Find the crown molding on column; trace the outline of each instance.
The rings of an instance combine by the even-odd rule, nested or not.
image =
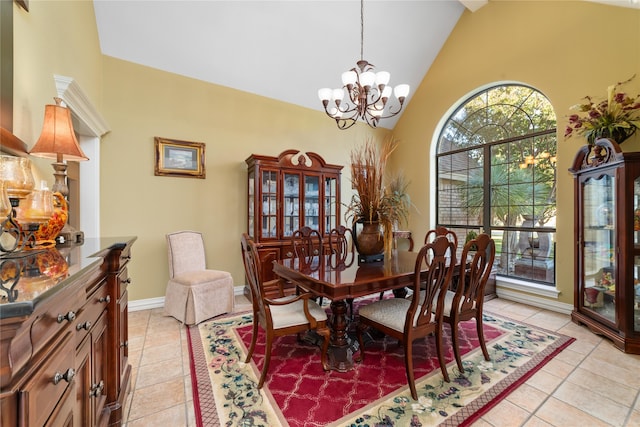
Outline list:
[[[72,78],[58,75],[54,75],[54,79],[58,97],[64,101],[78,120],[78,128],[75,130],[80,134],[98,137],[102,136],[111,130],[108,124],[94,106],[84,92],[78,83]]]
[[[476,11],[487,4],[488,4],[488,0],[459,0],[466,8],[472,12]]]

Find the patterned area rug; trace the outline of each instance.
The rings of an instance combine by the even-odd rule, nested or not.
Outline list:
[[[394,340],[382,336],[365,344],[365,360],[348,373],[324,372],[321,367],[318,347],[291,336],[278,338],[274,343],[269,371],[263,390],[256,389],[264,354],[264,334],[261,330],[253,360],[248,364],[243,363],[250,343],[252,315],[247,313],[212,320],[188,329],[191,352],[191,370],[197,426],[336,426],[353,427],[376,426],[458,426],[471,424],[573,341],[572,338],[488,313],[484,317],[486,341],[492,361],[485,361],[479,348],[473,321],[463,323],[460,333],[464,372],[459,372],[450,350],[446,357],[451,383],[444,382],[438,364],[433,336],[414,343],[414,367],[419,400],[412,400],[406,380],[402,347]],[[450,349],[450,341],[446,328],[445,348]]]

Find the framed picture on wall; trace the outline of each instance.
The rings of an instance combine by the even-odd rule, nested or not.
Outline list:
[[[205,143],[183,141],[163,138],[161,137],[154,137],[155,145],[155,176],[173,176],[182,177],[205,178]]]

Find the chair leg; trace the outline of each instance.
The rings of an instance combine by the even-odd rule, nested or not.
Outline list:
[[[363,333],[367,328],[368,330],[368,326],[362,323],[359,323],[356,328],[357,332],[357,337],[359,345],[359,355],[355,357],[354,356],[354,361],[359,362],[365,361],[364,360],[364,346]]]
[[[330,369],[327,357],[327,353],[330,341],[330,329],[325,326],[317,328],[316,332],[323,337],[323,343],[321,349],[321,362],[324,370],[327,371]]]
[[[453,318],[451,322],[448,322],[451,330],[452,344],[453,349],[456,362],[459,370],[461,374],[464,372],[459,348],[459,327],[457,319]]]
[[[477,333],[480,344],[485,360],[487,361],[491,360],[487,349],[486,346],[483,329],[483,324],[482,313],[478,313],[476,316],[476,321]]]
[[[446,382],[450,382],[449,376],[448,374],[444,356],[443,352],[442,331],[442,325],[435,331],[436,344],[436,348],[439,362],[443,376]]]
[[[412,347],[413,343],[411,341],[404,339],[404,344],[405,366],[408,383],[410,388],[411,394],[414,400],[418,400],[417,390],[416,390],[412,359]]]
[[[354,300],[353,298],[349,298],[348,300],[347,298],[347,302],[349,306],[349,310],[352,321],[354,317],[354,313],[353,306]]]
[[[252,335],[252,339],[248,353],[246,358],[245,363],[249,363],[251,360],[255,347],[257,341],[258,331],[258,323],[257,316],[255,313],[253,318]]]
[[[266,344],[265,353],[265,357],[262,372],[259,381],[258,385],[258,389],[262,388],[265,381],[266,376],[270,362],[272,342],[273,340],[273,335],[271,331],[267,331]]]

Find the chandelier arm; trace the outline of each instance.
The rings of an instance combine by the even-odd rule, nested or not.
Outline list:
[[[374,116],[369,113],[363,115],[364,118],[366,123],[371,127],[376,128],[378,123],[379,118],[378,118]]]
[[[389,114],[377,116],[376,118],[377,120],[390,118],[395,116],[401,112],[402,110],[402,103],[395,112],[391,109],[392,107],[389,108],[388,113]],[[369,111],[368,109],[367,112],[367,113],[373,116]]]
[[[344,130],[348,129],[354,125],[356,123],[357,119],[336,119],[336,123],[338,127],[340,130]]]

